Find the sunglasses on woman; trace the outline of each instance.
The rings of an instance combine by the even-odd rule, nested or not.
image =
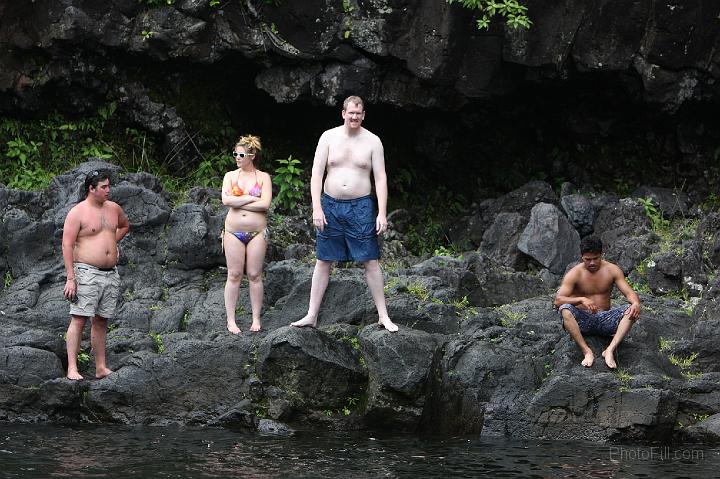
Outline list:
[[[251,157],[255,155],[250,153],[237,152],[233,152],[233,157],[242,159],[246,157],[246,156]]]

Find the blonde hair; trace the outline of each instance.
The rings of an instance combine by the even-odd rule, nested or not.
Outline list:
[[[362,99],[358,96],[353,95],[346,98],[343,103],[343,111],[347,110],[347,109],[350,104],[351,103],[355,104],[359,106],[364,110],[364,103]]]
[[[241,136],[235,145],[235,149],[239,147],[243,147],[248,152],[254,155],[254,160],[257,159],[262,148],[260,139],[258,136],[250,135]]]

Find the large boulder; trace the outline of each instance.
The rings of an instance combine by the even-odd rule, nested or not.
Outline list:
[[[366,417],[370,425],[401,430],[414,431],[419,427],[426,405],[428,388],[439,343],[438,339],[429,334],[404,328],[394,335],[375,326],[367,326],[359,335],[361,346],[367,367],[369,379],[367,395]]]
[[[273,388],[268,407],[276,412],[278,417],[285,417],[294,413],[308,413],[312,411],[338,410],[348,406],[348,398],[359,398],[364,395],[367,385],[367,372],[360,360],[359,352],[353,348],[350,336],[346,340],[336,338],[320,330],[312,328],[301,328],[285,327],[276,330],[263,339],[257,351],[257,361],[255,368],[264,388]]]
[[[518,243],[518,249],[532,257],[555,274],[562,274],[570,263],[577,260],[580,254],[579,244],[580,236],[568,221],[566,217],[553,205],[545,203],[538,203],[532,210],[530,219],[522,234]]]
[[[572,226],[577,230],[581,237],[591,234],[594,230],[593,225],[595,220],[596,210],[591,200],[585,196],[580,194],[572,194],[561,197],[560,201],[563,209],[567,216]]]

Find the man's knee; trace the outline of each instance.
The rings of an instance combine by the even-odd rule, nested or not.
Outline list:
[[[633,318],[630,316],[630,312],[631,311],[627,310],[623,313],[623,317],[620,319],[626,319],[630,321],[633,325],[639,318],[640,320],[639,316]]]
[[[318,271],[325,272],[329,272],[331,268],[332,264],[332,261],[317,259],[316,262],[316,270]]]
[[[561,315],[563,319],[563,326],[565,327],[568,323],[577,325],[577,321],[575,317],[572,312],[568,309],[562,309],[561,311]]]
[[[364,267],[367,271],[376,271],[380,269],[380,265],[378,259],[373,259],[375,260],[369,260],[363,263]]]
[[[69,328],[72,327],[78,327],[83,328],[86,322],[87,318],[87,317],[83,316],[71,315],[71,319],[70,321]]]
[[[108,320],[108,319],[101,316],[95,315],[91,320],[92,325],[102,326],[107,324]]]

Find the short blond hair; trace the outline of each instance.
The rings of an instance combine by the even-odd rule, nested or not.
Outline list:
[[[240,137],[235,145],[235,149],[239,147],[243,147],[250,154],[254,155],[254,159],[257,159],[262,148],[260,138],[254,135],[248,135]]]
[[[364,103],[362,99],[358,96],[353,95],[346,98],[343,103],[343,111],[347,110],[348,105],[351,103],[358,105],[363,108],[363,112],[364,110]]]

